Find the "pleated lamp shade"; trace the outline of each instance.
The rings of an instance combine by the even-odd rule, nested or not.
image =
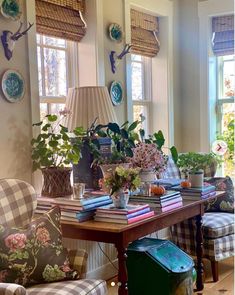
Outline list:
[[[65,108],[71,111],[71,115],[66,117],[65,120],[64,125],[68,127],[69,131],[72,131],[75,127],[79,127],[81,126],[85,129],[89,128],[96,118],[97,117],[98,119],[96,123],[99,124],[106,124],[110,122],[117,122],[116,114],[115,113],[110,97],[107,87],[101,86],[88,86],[86,87],[69,88],[68,95],[66,99]]]

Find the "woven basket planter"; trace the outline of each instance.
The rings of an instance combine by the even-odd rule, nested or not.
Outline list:
[[[54,198],[73,194],[72,193],[72,189],[70,181],[70,177],[72,169],[70,168],[63,168],[51,167],[49,168],[45,168],[41,169],[43,176],[43,182],[42,193],[41,191],[42,196],[53,197],[55,197]]]

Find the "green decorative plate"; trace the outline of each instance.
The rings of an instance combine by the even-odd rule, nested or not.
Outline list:
[[[112,102],[115,105],[120,105],[122,103],[123,99],[123,91],[122,84],[120,82],[114,81],[113,81],[110,88],[110,94]]]
[[[123,33],[120,25],[116,24],[117,23],[112,23],[111,25],[110,23],[109,29],[109,33],[110,39],[114,41],[121,42],[123,38]]]
[[[23,98],[25,91],[25,83],[23,78],[21,74],[18,72],[14,70],[8,70],[3,74],[2,81],[2,89],[3,93],[8,101],[11,102],[17,102]]]
[[[19,0],[0,0],[0,8],[1,12],[4,17],[9,18],[16,21],[17,20],[20,18],[22,13],[20,5]]]

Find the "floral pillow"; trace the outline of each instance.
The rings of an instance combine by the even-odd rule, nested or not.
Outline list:
[[[217,191],[226,191],[226,194],[223,196],[212,200],[207,202],[205,206],[205,210],[208,212],[212,211],[217,212],[224,212],[233,213],[234,211],[234,188],[233,183],[230,177],[226,176],[227,177],[219,177],[205,178],[205,181],[210,184],[215,186]]]
[[[58,206],[53,208],[42,216],[34,220],[28,228],[8,228],[5,226],[0,225],[0,282],[14,283],[26,286],[39,283],[43,283],[68,279],[73,279],[78,278],[78,273],[70,269],[67,250],[62,245],[62,237],[60,225],[60,210]]]

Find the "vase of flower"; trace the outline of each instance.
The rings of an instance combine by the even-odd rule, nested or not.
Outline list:
[[[139,169],[129,168],[125,168],[121,166],[119,166],[111,173],[105,176],[104,181],[104,185],[107,190],[109,190],[111,196],[115,207],[118,208],[126,208],[129,198],[129,193],[130,191],[134,191],[140,186],[141,182],[139,175]]]
[[[124,209],[126,208],[129,200],[129,191],[126,191],[122,189],[118,190],[117,192],[113,193],[111,197],[112,197],[113,205],[114,203],[115,208]]]

